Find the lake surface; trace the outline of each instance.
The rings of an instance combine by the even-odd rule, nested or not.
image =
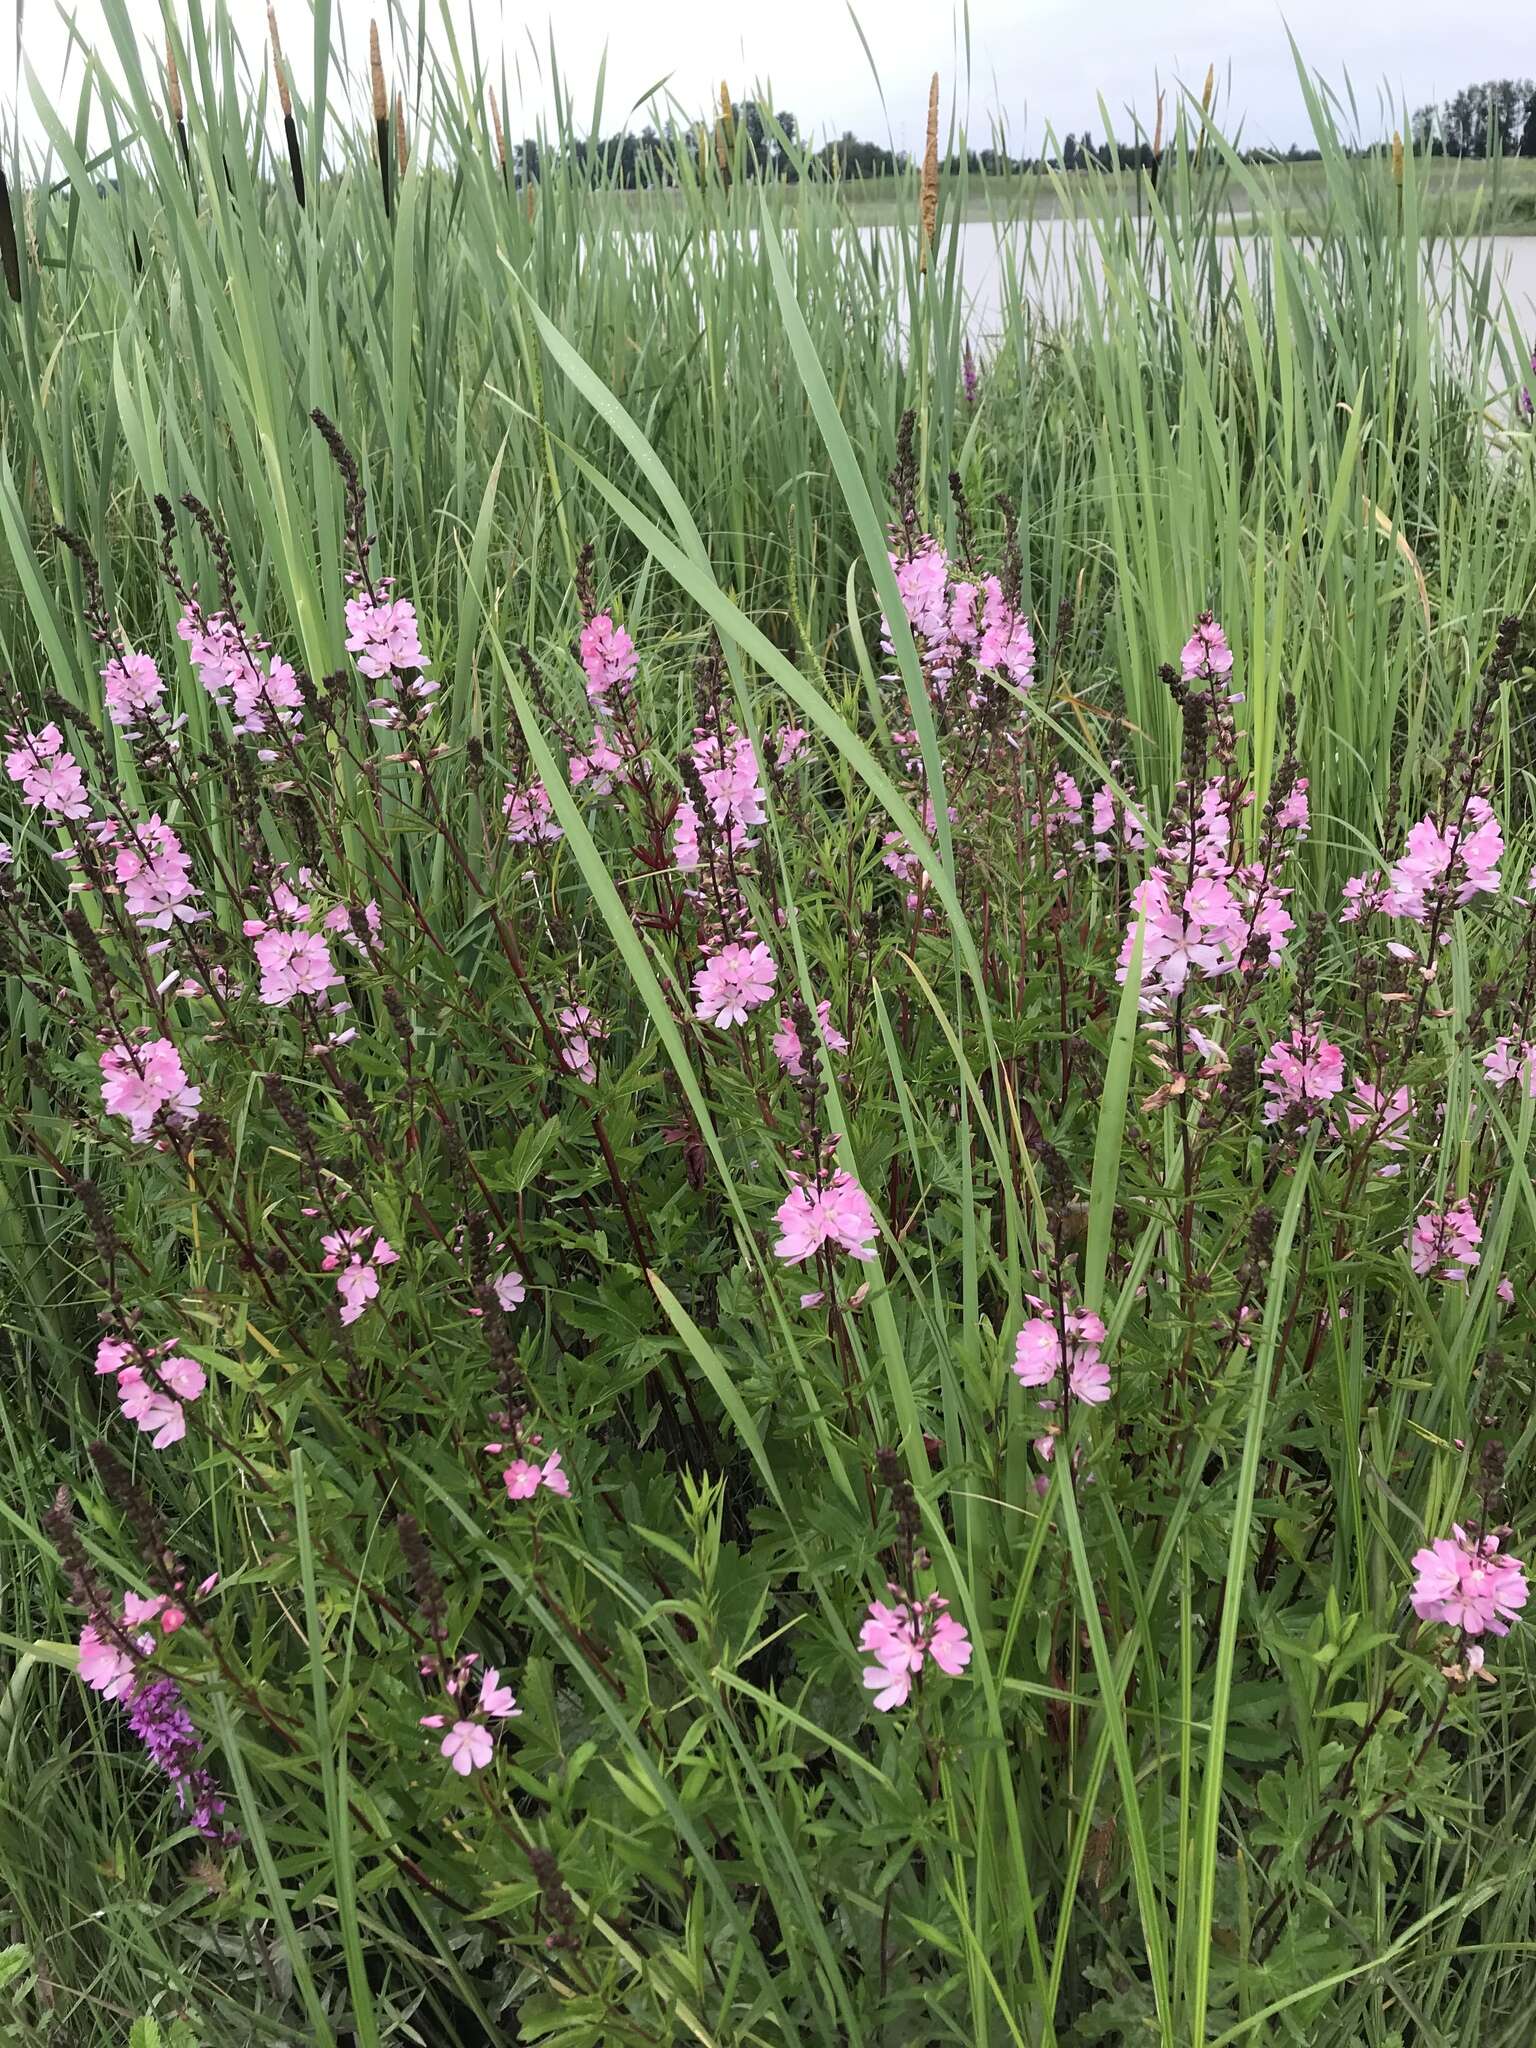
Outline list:
[[[982,342],[999,330],[1006,277],[1002,250],[1011,243],[1020,278],[1022,298],[1046,314],[1059,313],[1073,302],[1083,253],[1096,271],[1098,265],[1092,239],[1079,223],[1038,220],[1026,227],[999,230],[987,221],[966,222],[958,228],[961,274],[970,309],[970,333]],[[1463,244],[1469,262],[1491,255],[1494,303],[1501,289],[1507,297],[1509,322],[1528,350],[1536,340],[1536,236],[1494,236]],[[1257,253],[1258,245],[1235,236],[1222,242],[1228,265],[1241,261],[1246,247]],[[1449,259],[1437,251],[1433,266],[1436,288],[1443,293],[1448,279]],[[893,231],[873,228],[872,236]]]

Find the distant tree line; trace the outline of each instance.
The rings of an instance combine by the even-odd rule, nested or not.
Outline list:
[[[1415,110],[1412,121],[1413,144],[1420,153],[1462,158],[1484,158],[1497,154],[1536,157],[1536,81],[1505,78],[1468,85],[1439,105],[1427,104]]]
[[[629,190],[675,185],[678,159],[684,153],[710,164],[724,157],[735,175],[793,183],[802,161],[825,174],[846,179],[868,179],[907,171],[915,161],[910,152],[846,132],[807,153],[800,150],[800,127],[791,111],[771,111],[754,99],[743,99],[711,124],[650,126],[601,138],[574,138],[562,147],[564,160]],[[1466,86],[1444,102],[1416,108],[1411,121],[1412,147],[1422,155],[1481,158],[1497,154],[1536,157],[1536,81],[1503,78]],[[970,173],[988,175],[1154,168],[1153,150],[1144,136],[1128,143],[1097,141],[1086,131],[1067,131],[1056,154],[1011,154],[997,146],[966,151],[963,161]],[[1294,143],[1286,149],[1249,149],[1241,153],[1250,163],[1316,161],[1319,149]],[[530,138],[514,151],[516,174],[521,182],[537,181],[541,167],[540,145]],[[944,167],[953,175],[962,168],[962,158],[953,152]],[[1361,155],[1381,154],[1380,143],[1363,147]]]

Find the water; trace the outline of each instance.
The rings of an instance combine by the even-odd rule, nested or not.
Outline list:
[[[1099,268],[1092,239],[1074,223],[1047,220],[1000,232],[987,221],[967,222],[958,229],[960,271],[969,307],[968,329],[980,343],[1000,331],[1004,281],[1000,242],[1011,238],[1027,301],[1048,316],[1068,308],[1076,291],[1080,252],[1085,249],[1095,269]],[[1474,265],[1491,253],[1494,306],[1502,287],[1522,354],[1536,337],[1536,237],[1499,235],[1464,244],[1465,260]],[[1242,261],[1243,241],[1235,237],[1222,242],[1227,265]],[[1447,257],[1437,253],[1434,269],[1437,289],[1443,291],[1448,269]]]

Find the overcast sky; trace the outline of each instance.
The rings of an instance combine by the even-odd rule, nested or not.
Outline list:
[[[586,127],[598,66],[607,52],[605,127],[620,127],[634,102],[662,80],[690,112],[711,102],[723,75],[738,99],[760,83],[771,84],[773,103],[822,136],[846,129],[920,147],[929,74],[942,73],[946,122],[956,99],[973,140],[984,141],[993,114],[1005,116],[1013,148],[1038,147],[1044,128],[1103,131],[1096,98],[1102,95],[1118,125],[1130,105],[1151,125],[1158,84],[1199,90],[1208,64],[1216,63],[1229,129],[1240,115],[1248,142],[1283,145],[1308,133],[1286,35],[1287,20],[1309,66],[1341,91],[1352,81],[1365,135],[1384,133],[1383,92],[1410,105],[1442,97],[1468,81],[1536,70],[1536,42],[1523,7],[1484,0],[1448,8],[1443,0],[1291,0],[1286,8],[1267,0],[971,0],[969,105],[966,109],[965,15],[922,0],[866,0],[858,14],[880,76],[879,90],[845,0],[569,0],[553,13],[555,48]],[[547,55],[551,15],[498,0],[445,0],[461,29],[472,19],[483,47],[504,51],[519,75],[526,126],[549,112]],[[50,91],[57,91],[69,44],[56,0],[0,0],[0,97],[13,104],[17,22],[25,58]],[[306,76],[311,17],[307,0],[277,0],[285,50],[300,81]],[[382,0],[333,0],[334,13],[357,54],[365,52],[368,16]],[[253,46],[265,37],[265,0],[230,0],[231,12]],[[84,34],[105,41],[100,0],[69,0]],[[157,0],[128,0],[135,23],[154,21]],[[35,135],[24,79],[20,86],[22,131]],[[444,0],[426,0],[429,23],[439,19]]]

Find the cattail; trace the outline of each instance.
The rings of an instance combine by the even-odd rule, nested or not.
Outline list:
[[[526,220],[531,227],[535,218],[537,198],[537,181],[525,174],[524,183]]]
[[[504,179],[507,174],[507,153],[505,135],[498,102],[493,90],[488,95],[491,122],[498,163]]]
[[[189,145],[184,113],[184,105],[173,43],[168,33],[166,43],[166,66],[168,107],[182,157],[184,169],[190,184],[191,174]]]
[[[0,168],[0,266],[3,270],[7,292],[12,301],[19,304],[21,299],[21,281],[18,243],[9,189],[3,168]]]
[[[920,274],[926,274],[929,253],[936,227],[939,180],[938,137],[940,76],[935,71],[931,82],[928,107],[926,145],[922,173],[920,199],[920,235],[919,266]]]
[[[708,150],[708,132],[705,124],[701,120],[696,127],[696,134],[699,178],[702,187],[707,181],[709,161]]]
[[[1400,190],[1404,180],[1404,149],[1400,131],[1394,130],[1392,141],[1392,166],[1394,181]]]
[[[1205,125],[1210,113],[1214,94],[1215,68],[1213,62],[1208,67],[1201,98],[1202,124],[1201,133],[1196,146],[1195,162],[1198,168],[1203,152],[1205,137]]]
[[[1165,93],[1160,90],[1157,95],[1155,124],[1152,148],[1154,161],[1160,160],[1162,153],[1162,145],[1165,103]]]
[[[268,20],[276,83],[292,179],[297,202],[302,208],[305,202],[305,187],[302,160],[288,81],[283,58],[275,9],[269,5]]]
[[[403,94],[397,91],[394,102],[396,159],[399,176],[403,180],[406,171],[408,158],[406,130],[403,100]]]
[[[377,19],[370,19],[369,47],[373,110],[382,193],[386,214],[391,211],[391,203],[389,99],[381,53]]]

